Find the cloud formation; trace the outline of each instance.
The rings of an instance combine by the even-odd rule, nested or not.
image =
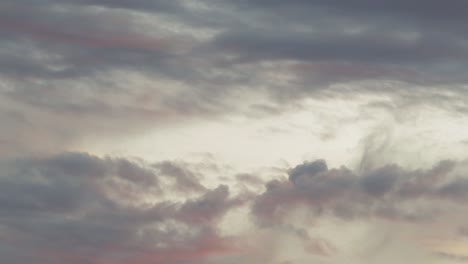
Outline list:
[[[466,131],[468,33],[466,29],[468,2],[460,0],[393,1],[279,0],[100,0],[22,0],[0,3],[0,263],[75,264],[199,264],[261,263],[276,264],[326,263],[467,262],[465,204],[468,198],[468,179],[466,175]],[[225,161],[224,157],[246,161],[242,166]]]
[[[458,111],[466,111],[464,89],[467,47],[462,11],[466,5],[460,1],[438,2],[419,2],[375,3],[371,1],[359,1],[348,4],[337,1],[291,1],[286,4],[279,1],[216,1],[201,0],[191,3],[184,1],[99,1],[63,1],[42,0],[1,3],[0,38],[0,62],[2,114],[0,121],[11,127],[41,131],[41,125],[36,120],[60,125],[47,145],[38,145],[36,151],[54,150],[57,145],[70,144],[89,139],[92,134],[86,127],[112,134],[125,125],[127,132],[140,132],[148,129],[148,122],[162,126],[175,119],[206,118],[247,113],[253,117],[259,108],[273,110],[261,112],[268,115],[283,112],[304,101],[326,96],[344,98],[368,93],[389,96],[402,107],[417,104],[429,104]],[[11,132],[1,136],[2,146],[10,152],[14,149],[8,142],[21,146],[22,142],[34,141],[32,135],[26,134],[15,140]],[[266,99],[261,102],[240,99],[259,97]],[[99,126],[103,119],[112,124],[108,128]],[[70,116],[77,121],[69,124]]]
[[[243,200],[238,198],[230,198],[228,186],[220,186],[212,190],[205,191],[201,196],[181,202],[175,202],[163,199],[165,192],[170,191],[160,181],[160,175],[149,166],[125,159],[100,158],[83,153],[65,153],[60,155],[44,159],[30,159],[11,162],[2,165],[2,192],[0,199],[2,234],[6,239],[2,243],[2,247],[9,245],[15,248],[1,256],[3,260],[44,263],[59,263],[65,261],[72,263],[175,263],[181,261],[197,261],[203,258],[218,254],[229,254],[237,249],[227,239],[220,237],[215,228],[219,218],[232,208],[242,205]]]
[[[451,161],[443,161],[428,170],[408,171],[393,164],[358,176],[346,168],[329,169],[323,160],[304,163],[288,170],[289,180],[278,179],[268,182],[263,193],[232,193],[226,184],[210,190],[199,183],[195,189],[183,180],[167,181],[167,176],[171,171],[152,166],[142,161],[119,158],[101,158],[84,153],[64,153],[53,157],[16,160],[2,163],[0,214],[3,240],[2,247],[14,247],[1,255],[2,259],[17,262],[58,263],[65,261],[75,263],[202,263],[213,261],[228,263],[231,258],[244,258],[247,263],[255,263],[263,250],[268,250],[272,245],[256,246],[245,244],[241,241],[255,239],[247,233],[225,234],[222,227],[222,221],[230,221],[227,215],[243,207],[249,208],[258,225],[255,232],[283,233],[301,245],[305,253],[320,258],[336,259],[340,252],[333,243],[290,224],[289,220],[297,209],[312,213],[310,220],[316,221],[330,216],[347,221],[364,220],[374,218],[386,221],[402,221],[416,225],[433,221],[455,212],[443,207],[449,205],[461,209],[467,198],[466,179],[453,176],[457,164]],[[172,190],[193,190],[200,194],[175,200],[170,195]],[[176,177],[182,177],[179,172],[187,169],[179,168],[171,172]],[[164,161],[157,166],[174,166]],[[442,256],[450,254],[434,252]]]
[[[337,169],[329,169],[323,160],[300,164],[289,171],[289,181],[274,180],[266,184],[267,189],[256,201],[253,208],[253,213],[258,216],[261,221],[281,221],[281,215],[285,210],[294,209],[295,206],[302,205],[314,210],[320,214],[331,214],[338,217],[353,219],[357,217],[377,217],[406,220],[421,220],[432,215],[426,215],[437,211],[424,213],[426,206],[412,207],[411,203],[418,204],[422,198],[430,204],[433,199],[462,202],[464,198],[461,194],[467,192],[463,184],[465,178],[458,178],[450,179],[449,175],[456,165],[451,161],[443,161],[426,171],[419,170],[413,171],[407,171],[396,165],[388,165],[363,174],[357,175],[350,170],[344,167]],[[407,212],[406,206],[412,209]]]

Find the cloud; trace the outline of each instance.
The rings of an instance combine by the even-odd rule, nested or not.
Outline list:
[[[322,172],[327,171],[328,169],[326,162],[323,160],[316,160],[318,161],[304,163],[293,168],[289,173],[289,180],[295,184],[297,180],[300,180],[305,174],[309,177],[313,177],[318,174]]]
[[[420,118],[418,109],[426,109],[430,126],[421,128],[421,141],[433,143],[422,135],[437,126],[437,137],[452,137],[462,125],[450,126],[462,119],[451,119],[441,125],[435,122],[440,109],[447,111],[445,117],[463,116],[467,109],[466,77],[468,46],[466,3],[461,0],[398,1],[275,0],[197,1],[123,0],[26,0],[0,4],[0,225],[0,263],[70,264],[291,263],[335,263],[359,259],[400,262],[389,256],[421,251],[417,244],[429,235],[456,231],[458,239],[466,235],[463,227],[468,184],[463,161],[442,160],[427,168],[409,158],[410,168],[391,163],[388,158],[391,122],[410,126]],[[365,152],[359,170],[331,166],[324,160],[307,161],[287,169],[283,166],[254,171],[204,163],[194,165],[183,158],[186,143],[193,143],[198,152],[225,151],[226,146],[235,149],[226,156],[259,157],[274,151],[281,160],[291,155],[280,146],[290,149],[314,143],[317,150],[325,146],[324,156],[341,158],[335,151],[342,148],[355,160],[354,150],[364,143]],[[141,137],[149,154],[170,152],[177,161],[165,157],[157,161],[126,157],[128,144]],[[422,249],[430,253],[428,259],[465,261],[465,256],[434,247]],[[347,143],[369,133],[370,121],[385,124],[357,146]],[[218,147],[213,137],[227,132],[234,141]],[[182,133],[161,145],[157,134]],[[362,239],[355,233],[372,227],[373,234]],[[296,157],[312,157],[311,151],[299,149]],[[206,132],[202,142],[192,142],[190,138]],[[120,156],[99,156],[94,153],[125,153]],[[356,123],[358,131],[348,128],[347,123]],[[372,248],[356,258],[362,248]],[[392,231],[391,239],[385,238],[388,228]],[[393,147],[406,150],[402,144]]]
[[[181,165],[166,161],[159,163],[153,165],[153,167],[157,168],[161,174],[175,179],[175,188],[180,190],[183,193],[192,191],[199,192],[207,190],[203,185],[201,185],[197,176],[194,172],[186,169]]]
[[[137,134],[152,128],[166,125],[172,121],[193,118],[207,119],[217,116],[247,115],[255,120],[297,109],[304,101],[335,97],[344,98],[366,94],[389,96],[397,105],[431,104],[457,112],[465,111],[466,91],[460,86],[465,82],[466,32],[462,31],[463,19],[452,7],[463,7],[463,3],[455,1],[442,5],[433,1],[428,4],[398,2],[391,5],[361,0],[352,5],[337,2],[309,1],[293,1],[286,4],[275,1],[220,1],[215,4],[211,1],[200,0],[191,4],[186,1],[101,1],[75,0],[63,1],[41,0],[1,4],[0,35],[2,41],[0,47],[0,100],[5,102],[1,108],[0,122],[8,126],[10,131],[0,136],[4,156],[55,151],[63,146],[73,149],[77,142],[93,140],[96,131],[108,135]],[[28,130],[48,139],[40,142]],[[51,133],[42,127],[53,127]],[[431,20],[425,13],[434,13]]]
[[[189,173],[188,169],[167,161],[151,165],[140,159],[128,159],[116,157],[99,157],[84,153],[70,152],[42,158],[26,158],[1,162],[0,184],[0,235],[6,238],[1,246],[14,245],[13,249],[2,255],[1,259],[15,261],[35,261],[39,263],[59,263],[65,261],[72,263],[202,263],[230,263],[231,259],[242,258],[249,264],[265,258],[262,252],[278,246],[278,252],[284,252],[282,244],[296,245],[299,255],[336,260],[344,249],[331,237],[317,234],[319,224],[307,226],[295,215],[297,210],[306,210],[315,223],[331,217],[350,223],[356,220],[367,222],[377,218],[392,223],[424,224],[437,217],[434,212],[443,212],[442,205],[461,206],[467,198],[460,195],[464,186],[457,183],[462,179],[453,176],[459,164],[449,161],[443,161],[428,170],[407,170],[396,165],[390,165],[359,175],[345,168],[329,169],[324,160],[306,162],[286,171],[290,178],[269,181],[264,192],[238,192],[226,184],[209,189],[199,182],[192,186],[197,177],[189,178],[193,182],[187,185],[187,179],[168,181],[169,177],[186,177],[176,173]],[[250,232],[243,233],[240,223],[232,219],[238,209],[250,211],[256,220]],[[238,231],[227,235],[224,230],[226,223],[239,226]],[[281,254],[269,256],[270,261],[281,261]],[[257,245],[242,242],[251,239],[263,241]],[[162,170],[166,165],[175,170]],[[452,191],[453,186],[459,186],[457,191]],[[285,237],[282,243],[277,236]],[[447,209],[444,214],[454,213]]]
[[[220,36],[216,41],[220,46],[246,56],[246,60],[256,59],[273,60],[325,61],[332,61],[362,63],[383,63],[387,64],[406,63],[425,63],[433,61],[451,59],[461,59],[466,56],[466,49],[459,47],[454,43],[448,44],[437,39],[421,38],[406,40],[396,34],[392,35],[373,31],[352,34],[343,32],[325,32],[313,33],[279,31],[248,31],[246,32],[228,32]]]
[[[344,167],[337,169],[328,169],[326,164],[322,159],[314,162],[306,162],[293,168],[289,172],[289,181],[273,180],[267,183],[265,192],[257,197],[252,208],[252,212],[261,225],[269,225],[283,222],[292,211],[304,207],[319,215],[331,215],[344,219],[367,218],[395,219],[405,221],[419,221],[432,214],[436,208],[430,207],[431,201],[455,201],[460,203],[465,200],[466,187],[459,183],[465,180],[449,177],[455,167],[455,163],[451,161],[442,161],[429,170],[422,170],[408,171],[396,165],[387,165],[359,175]],[[422,198],[429,204],[420,204]]]
[[[435,252],[437,253],[434,253],[440,257],[451,260],[457,262],[467,262],[468,260],[468,256],[452,254],[444,252]]]
[[[255,64],[265,61],[286,64],[291,61],[303,62],[307,71],[286,68],[283,73],[307,79],[304,86],[325,88],[326,84],[346,81],[376,79],[431,84],[451,82],[461,83],[465,80],[459,68],[464,66],[466,51],[464,35],[447,33],[443,34],[428,27],[419,27],[413,22],[400,19],[402,12],[403,3],[384,8],[385,4],[376,5],[368,1],[361,1],[353,6],[336,2],[325,5],[320,1],[294,1],[286,5],[276,2],[255,1],[247,4],[240,1],[198,8],[209,2],[199,1],[199,7],[178,2],[142,1],[128,3],[121,1],[103,1],[98,4],[88,1],[70,1],[64,2],[42,1],[25,4],[5,4],[5,13],[0,24],[6,41],[2,48],[5,63],[3,73],[12,76],[45,79],[91,78],[117,70],[130,74],[137,72],[153,76],[158,75],[188,83],[193,86],[195,93],[206,103],[205,92],[214,93],[210,86],[221,83],[221,90],[238,90],[240,85],[257,83],[261,75],[272,72],[259,66],[252,72],[235,62]],[[278,27],[270,16],[258,16],[259,8],[267,8],[268,12],[280,12],[280,21],[287,21]],[[365,21],[354,19],[353,12],[368,14],[362,10],[387,11],[391,14],[376,13],[363,16]],[[324,9],[344,10],[341,17],[332,13],[328,18],[316,10]],[[212,37],[201,38],[196,30],[212,30],[216,32]],[[435,3],[422,5],[421,9],[446,10]],[[300,16],[301,11],[307,10],[319,13],[311,19]],[[298,30],[297,23],[305,25],[327,25],[323,27],[312,26],[307,30]],[[166,30],[172,20],[179,24],[177,31]],[[390,26],[385,20],[386,16],[398,20],[397,26]],[[224,63],[227,54],[238,56],[233,62]],[[209,17],[224,17],[227,21],[223,23],[213,21]],[[148,17],[162,22],[148,26]],[[240,23],[238,18],[244,18],[248,22]],[[270,87],[269,91],[277,93],[276,89]],[[230,93],[220,92],[220,97]],[[314,75],[313,80],[305,77]],[[190,95],[187,90],[182,95]]]
[[[386,16],[389,18],[404,19],[421,21],[432,21],[436,23],[444,22],[451,23],[458,23],[464,20],[465,18],[460,10],[467,7],[466,1],[458,0],[453,0],[442,3],[436,0],[430,1],[414,1],[410,3],[403,1],[397,1],[390,3],[379,3],[369,0],[361,0],[350,3],[344,3],[340,1],[330,1],[314,0],[310,1],[304,0],[294,0],[286,4],[280,1],[254,0],[256,1],[238,1],[246,7],[257,8],[266,8],[276,10],[286,11],[289,9],[299,13],[302,10],[310,10],[314,8],[319,8],[336,12],[340,12],[342,16],[348,16],[360,14],[366,16],[373,17]]]
[[[181,261],[196,260],[218,254],[229,254],[236,251],[235,247],[217,233],[216,224],[227,211],[243,203],[242,199],[230,198],[228,186],[220,186],[212,190],[208,190],[199,197],[179,202],[161,199],[168,190],[161,181],[157,172],[149,166],[139,162],[121,158],[100,158],[84,153],[64,153],[53,157],[37,159],[26,159],[2,163],[0,204],[1,234],[7,238],[1,246],[15,245],[15,249],[2,255],[3,261],[11,258],[15,261],[35,261],[39,263],[56,263],[64,261],[71,263],[130,263],[146,263],[151,260],[160,263],[177,263]],[[25,252],[20,257],[18,252]]]

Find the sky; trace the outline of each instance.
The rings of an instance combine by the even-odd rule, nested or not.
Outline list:
[[[468,2],[464,0],[398,0],[388,1],[366,0],[98,0],[1,0],[0,5],[0,262],[12,264],[305,264],[385,264],[396,263],[435,264],[468,263],[468,93]]]

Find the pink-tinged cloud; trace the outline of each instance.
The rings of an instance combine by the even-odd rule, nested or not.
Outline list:
[[[309,240],[304,243],[304,250],[308,253],[314,255],[325,257],[333,256],[336,252],[337,250],[334,246],[327,242],[322,240]]]
[[[54,42],[78,45],[93,48],[103,48],[107,49],[111,48],[124,49],[131,49],[158,52],[165,51],[169,51],[173,45],[168,39],[160,39],[135,33],[121,34],[115,34],[107,32],[103,32],[99,35],[90,35],[85,32],[68,32],[67,30],[53,27],[25,22],[0,19],[0,29],[2,29],[14,33],[26,35],[36,38]]]
[[[325,76],[331,76],[335,78],[367,79],[378,78],[395,78],[408,79],[421,78],[419,73],[411,69],[388,66],[374,65],[354,63],[319,62],[312,63],[299,63],[292,66],[292,71],[300,75],[307,74],[315,74]]]
[[[143,245],[139,247],[132,248],[117,246],[102,247],[98,253],[80,252],[80,250],[46,250],[40,251],[37,255],[37,259],[46,263],[54,264],[65,263],[114,264],[157,264],[186,263],[190,262],[199,263],[206,259],[214,257],[232,256],[237,254],[241,254],[243,250],[228,239],[224,239],[213,233],[208,233],[193,241],[189,244],[181,245],[169,245],[163,248],[156,248],[150,249]]]
[[[129,259],[121,264],[164,264],[185,262],[189,261],[190,262],[196,263],[208,258],[232,255],[240,253],[242,251],[235,246],[230,244],[225,240],[216,236],[208,236],[194,242],[192,246],[186,247],[176,247],[165,250],[158,250],[146,253]],[[109,264],[107,263],[95,263],[98,264]]]

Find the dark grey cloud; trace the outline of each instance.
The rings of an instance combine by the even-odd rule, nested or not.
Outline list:
[[[297,77],[298,81],[276,86],[271,85],[269,92],[282,99],[295,100],[316,96],[330,88],[330,84],[348,84],[356,87],[339,90],[334,96],[348,96],[354,94],[373,92],[397,97],[395,101],[402,101],[399,97],[402,93],[407,98],[416,92],[420,98],[412,98],[410,105],[422,102],[442,106],[437,102],[447,99],[437,93],[435,86],[444,85],[444,91],[454,92],[464,97],[467,93],[457,85],[466,83],[466,79],[462,70],[466,68],[465,58],[467,53],[465,23],[462,10],[466,9],[466,3],[459,1],[442,2],[438,1],[413,1],[409,3],[402,1],[387,3],[371,1],[354,1],[350,2],[330,1],[263,1],[237,1],[233,6],[253,23],[240,27],[232,27],[217,36],[213,45],[236,58],[230,62],[235,64],[270,63],[291,63],[295,65],[287,73]],[[383,83],[391,81],[403,82],[402,86],[397,85],[387,86]],[[364,87],[361,81],[372,81],[371,85]],[[425,89],[415,91],[417,86],[421,86]]]
[[[364,63],[380,63],[389,64],[414,63],[418,64],[432,62],[452,60],[463,60],[467,54],[467,48],[457,43],[450,43],[445,40],[435,38],[423,37],[413,40],[406,40],[394,33],[376,32],[349,33],[343,32],[291,32],[286,30],[280,31],[257,31],[253,30],[241,32],[227,32],[216,40],[216,44],[228,50],[237,51],[243,56],[239,60],[243,61],[254,60],[287,60],[310,61],[330,61]]]
[[[451,23],[456,23],[461,22],[466,19],[464,13],[468,8],[467,2],[460,0],[453,0],[441,2],[436,0],[424,1],[415,1],[409,2],[401,0],[389,2],[365,0],[359,0],[350,2],[336,1],[314,0],[310,1],[304,0],[295,0],[287,2],[262,0],[247,1],[239,0],[243,7],[266,8],[281,11],[291,9],[295,11],[303,10],[310,11],[317,8],[322,9],[345,16],[354,16],[358,15],[373,16],[382,16],[397,19],[406,19],[420,21],[432,21],[436,23],[444,22]]]
[[[301,206],[312,213],[314,218],[326,215],[347,220],[373,218],[421,223],[433,219],[442,205],[460,206],[466,202],[466,186],[460,183],[465,179],[454,177],[456,163],[445,160],[426,170],[407,170],[393,164],[359,175],[345,168],[329,169],[324,161],[305,162],[287,171],[291,179],[276,179],[265,184],[266,192],[233,194],[228,186],[223,185],[210,189],[200,184],[195,187],[187,183],[185,177],[195,182],[195,172],[183,167],[182,163],[177,164],[166,161],[154,164],[149,164],[139,159],[131,159],[106,157],[102,158],[84,153],[69,152],[47,157],[25,158],[0,162],[0,233],[4,239],[0,242],[1,260],[13,263],[29,262],[42,263],[120,263],[203,263],[218,260],[222,263],[230,263],[231,258],[242,257],[254,264],[260,253],[246,244],[244,234],[238,237],[222,235],[220,225],[234,209],[245,206],[251,208],[253,215],[266,230],[293,235],[310,255],[330,257],[338,253],[336,247],[327,240],[312,235],[306,230],[284,221],[292,210]],[[167,182],[168,177],[182,178],[171,183]],[[178,194],[177,201],[170,197],[174,194]],[[181,195],[181,191],[186,190],[186,195]],[[241,177],[237,181],[246,180]],[[427,207],[421,205],[422,200]]]
[[[1,177],[2,185],[6,187],[1,196],[2,212],[4,217],[14,216],[15,212],[23,214],[34,214],[39,213],[44,214],[56,212],[63,213],[79,210],[81,205],[95,201],[96,205],[108,203],[104,196],[99,197],[93,188],[100,189],[99,185],[104,181],[111,180],[116,181],[116,188],[127,188],[127,195],[144,190],[157,193],[161,191],[159,187],[158,180],[155,173],[129,160],[121,159],[102,159],[83,153],[66,153],[51,158],[28,160],[20,160],[6,163]]]
[[[391,2],[360,0],[351,2],[314,0],[310,1],[291,1],[287,2],[275,1],[241,1],[237,2],[241,8],[246,9],[252,8],[274,13],[275,15],[286,16],[291,21],[299,22],[304,21],[308,22],[314,19],[310,14],[318,15],[322,12],[322,17],[330,17],[337,22],[342,21],[368,21],[372,20],[379,26],[386,22],[393,22],[393,28],[406,24],[410,28],[415,28],[428,26],[435,27],[434,32],[444,25],[448,24],[452,26],[456,25],[460,26],[466,18],[463,13],[468,6],[464,1],[459,0],[447,1],[443,2],[437,1],[413,1],[409,3],[405,1],[395,1]]]
[[[1,3],[0,10],[0,75],[2,82],[0,89],[1,111],[10,115],[2,115],[0,121],[8,130],[0,135],[0,141],[2,145],[2,156],[11,156],[20,153],[51,151],[60,151],[85,137],[103,133],[110,135],[139,131],[147,127],[148,120],[158,120],[160,124],[165,119],[170,119],[178,112],[175,107],[165,106],[161,103],[147,101],[146,106],[136,101],[152,97],[146,95],[158,94],[161,89],[140,89],[115,78],[120,76],[125,81],[129,80],[128,74],[159,76],[160,75],[171,76],[170,60],[180,51],[178,43],[183,43],[184,36],[168,33],[163,36],[159,29],[153,30],[137,21],[136,14],[124,9],[99,8],[86,1],[70,1],[66,3],[58,3],[54,1],[20,1],[13,3]],[[157,2],[133,3],[143,9],[145,3],[158,9]],[[108,4],[119,4],[110,0]],[[171,101],[177,101],[176,95]],[[21,116],[21,120],[12,116]],[[44,138],[40,142],[36,137]],[[133,82],[139,77],[133,77]]]
[[[10,69],[1,72],[14,76],[31,77],[53,80],[93,76],[97,73],[102,73],[113,69],[126,68],[142,70],[153,68],[157,69],[173,51],[168,46],[169,42],[157,36],[147,34],[140,29],[131,14],[108,11],[98,12],[90,11],[83,7],[71,8],[58,11],[38,4],[20,5],[2,9],[2,18],[0,22],[0,30],[2,35],[6,35],[2,44],[2,55],[6,56],[1,67]]]
[[[450,199],[453,199],[457,201],[463,201],[467,199],[468,197],[467,191],[468,185],[468,180],[464,178],[458,178],[447,184],[442,187],[438,192],[441,195]]]
[[[273,180],[266,184],[266,191],[257,197],[252,208],[252,212],[261,225],[268,225],[282,222],[288,214],[284,211],[293,210],[302,206],[320,215],[330,215],[345,219],[364,218],[370,217],[408,221],[421,221],[433,219],[438,209],[431,206],[433,201],[444,201],[448,203],[463,203],[466,199],[467,188],[464,183],[465,179],[455,179],[450,176],[455,167],[455,163],[451,161],[443,161],[428,170],[406,170],[396,165],[389,165],[375,169],[367,173],[357,174],[343,167],[338,169],[328,169],[323,159],[313,162],[306,162],[295,167],[289,171],[289,181]],[[417,204],[422,198],[429,203],[426,207]]]
[[[129,1],[120,0],[116,1],[108,0],[96,2],[91,0],[80,0],[58,1],[53,1],[53,0],[49,2],[62,3],[67,2],[71,4],[85,4],[93,6],[99,6],[119,8],[126,9],[133,9],[145,11],[160,12],[169,13],[176,12],[180,12],[184,10],[184,7],[179,0],[172,1],[156,0],[157,1],[140,0],[128,2]]]
[[[152,124],[163,124],[168,120],[190,116],[210,116],[246,112],[251,117],[260,118],[254,113],[257,105],[269,105],[272,110],[264,114],[276,114],[307,98],[317,98],[325,92],[333,91],[332,96],[347,96],[370,92],[393,96],[394,100],[412,103],[423,102],[458,111],[467,110],[464,101],[466,90],[459,87],[466,81],[467,34],[462,30],[464,20],[462,14],[466,4],[459,1],[421,3],[356,1],[352,3],[316,1],[194,1],[99,1],[77,0],[57,1],[51,0],[25,1],[0,4],[0,75],[4,81],[0,87],[0,99],[8,102],[0,111],[24,115],[24,122],[1,116],[0,122],[9,124],[13,131],[0,136],[0,142],[6,147],[13,140],[11,134],[21,129],[41,130],[37,119],[64,124],[53,126],[53,131],[62,131],[48,140],[51,146],[36,146],[34,150],[49,150],[59,145],[67,145],[93,134],[90,130],[98,130],[110,134],[125,126],[125,133],[145,130]],[[244,102],[231,95],[236,93],[263,94],[268,102],[254,103],[251,108],[240,106]],[[289,75],[292,81],[279,83],[268,76]],[[445,96],[436,86],[444,84],[445,91],[456,93],[456,98]],[[400,81],[402,85],[389,87],[380,84],[389,81]],[[32,141],[33,135],[25,135],[16,145]],[[346,89],[330,88],[331,84],[351,84]],[[30,111],[47,114],[32,118]],[[355,84],[364,81],[374,81],[368,86]],[[64,121],[76,118],[76,125]],[[425,87],[418,90],[415,85]],[[106,121],[109,125],[99,126]]]
[[[53,157],[26,159],[2,162],[0,180],[0,232],[4,238],[0,244],[2,249],[13,246],[10,252],[2,252],[1,261],[10,260],[14,263],[59,263],[65,261],[69,263],[100,263],[104,261],[114,263],[148,263],[150,256],[160,263],[179,263],[191,260],[198,261],[211,254],[227,251],[227,241],[218,234],[216,224],[224,214],[232,208],[244,204],[244,197],[232,198],[228,186],[220,186],[212,190],[207,190],[198,197],[178,202],[164,199],[163,191],[170,192],[169,188],[163,185],[156,171],[144,163],[121,158],[101,158],[83,153],[65,153]],[[155,200],[150,203],[146,200],[151,197]]]
[[[365,191],[373,195],[379,196],[388,192],[394,187],[399,175],[401,175],[401,169],[397,166],[386,166],[388,167],[381,168],[377,170],[372,172],[364,177],[362,181],[362,185]]]
[[[304,163],[293,168],[289,173],[289,180],[294,183],[298,183],[296,181],[304,177],[313,177],[319,173],[328,171],[328,167],[325,161],[323,160],[316,160],[318,161]]]

